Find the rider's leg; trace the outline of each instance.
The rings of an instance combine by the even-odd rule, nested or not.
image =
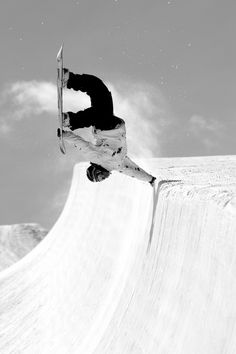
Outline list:
[[[89,113],[89,116],[93,115],[92,122],[88,122],[87,126],[94,125],[98,129],[107,130],[114,129],[117,124],[117,120],[113,115],[113,102],[111,93],[101,79],[97,78],[96,76],[85,74],[75,74],[69,71],[69,78],[67,82],[67,88],[71,88],[77,91],[79,90],[86,93],[90,96],[91,102],[91,109],[85,114],[89,118],[87,113]],[[79,112],[72,114],[68,111],[71,122],[71,126],[75,126],[80,123],[73,121],[78,119],[82,116]],[[88,110],[86,110],[81,112],[84,112]]]

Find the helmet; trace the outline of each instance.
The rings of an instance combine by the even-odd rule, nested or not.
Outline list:
[[[91,164],[87,169],[87,177],[90,181],[95,182],[99,182],[109,177],[110,173],[110,172],[101,166],[93,163],[91,163]]]

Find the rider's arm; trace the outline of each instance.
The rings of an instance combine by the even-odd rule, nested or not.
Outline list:
[[[80,150],[91,149],[93,148],[93,145],[89,142],[85,140],[81,137],[77,135],[70,131],[63,131],[63,137],[68,143],[72,144]]]

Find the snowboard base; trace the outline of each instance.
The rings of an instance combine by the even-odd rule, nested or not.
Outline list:
[[[57,86],[58,106],[58,118],[59,126],[57,132],[57,133],[59,144],[60,151],[64,154],[66,153],[65,142],[64,144],[63,133],[63,45],[62,45],[57,55]]]

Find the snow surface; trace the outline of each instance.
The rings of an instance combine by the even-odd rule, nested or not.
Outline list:
[[[93,184],[85,177],[85,163],[75,166],[71,190],[62,215],[44,240],[25,257],[0,273],[0,353],[53,354],[83,354],[87,353],[108,354],[157,354],[216,354],[236,352],[236,281],[236,156],[222,156],[222,157],[155,159],[139,161],[141,166],[157,176],[158,182],[155,198],[149,185],[117,173],[102,183]],[[152,228],[153,207],[155,207],[154,224]]]
[[[46,235],[49,232],[36,223],[21,223],[23,224],[4,225],[0,225],[0,271],[8,267],[14,263],[18,261],[33,249]]]

